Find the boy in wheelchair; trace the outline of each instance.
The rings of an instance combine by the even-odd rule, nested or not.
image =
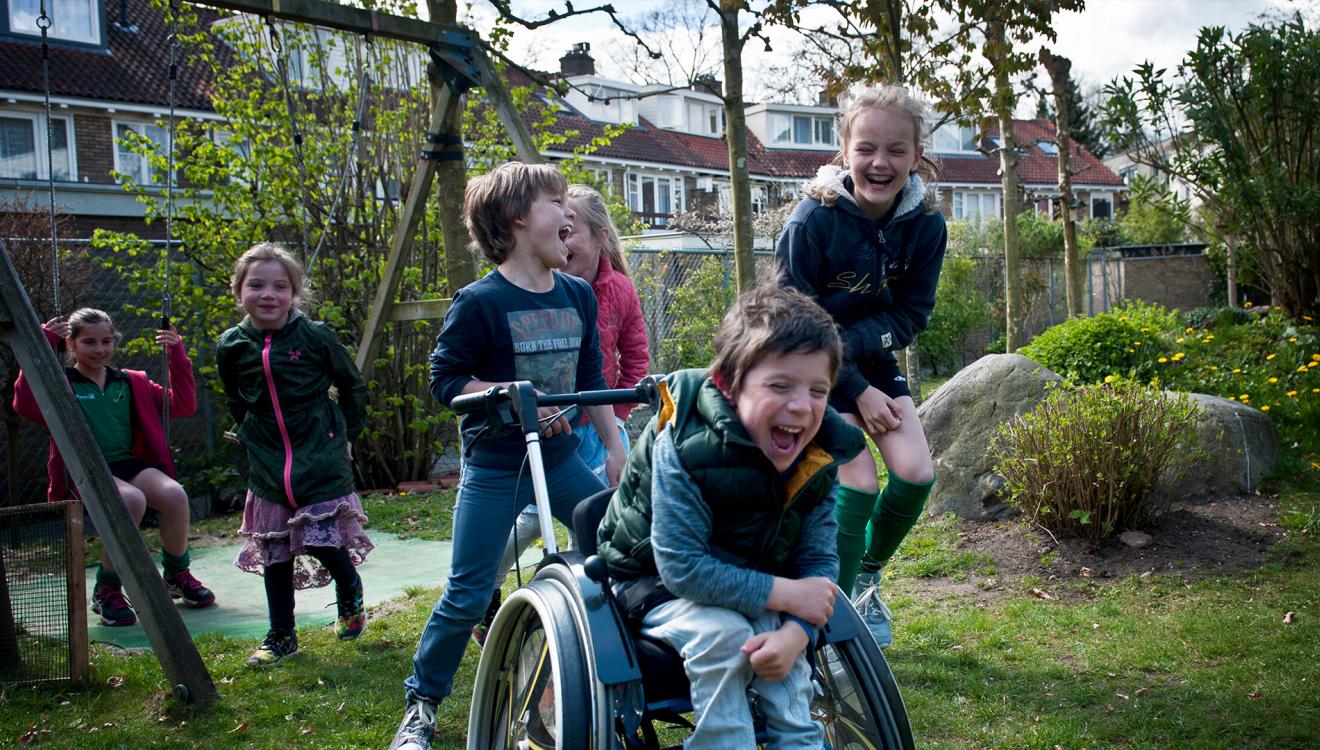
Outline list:
[[[723,320],[714,340],[716,357],[708,370],[677,371],[661,382],[661,407],[630,455],[598,531],[599,553],[608,563],[620,604],[645,636],[668,643],[681,655],[690,684],[695,723],[687,748],[744,748],[756,745],[748,688],[758,694],[768,748],[821,748],[822,728],[809,714],[813,689],[806,652],[833,611],[838,563],[832,491],[838,466],[856,456],[864,445],[862,433],[839,417],[826,402],[841,360],[841,344],[831,317],[801,292],[768,284],[742,296]]]

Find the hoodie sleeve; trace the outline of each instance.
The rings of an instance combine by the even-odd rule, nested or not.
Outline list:
[[[916,234],[911,263],[907,273],[892,282],[889,288],[894,303],[850,324],[840,330],[848,359],[858,359],[866,355],[905,348],[925,329],[934,306],[937,286],[947,242],[947,229],[942,215],[936,212],[917,219],[924,224]]]
[[[338,391],[338,406],[344,416],[348,440],[354,442],[365,427],[366,417],[367,388],[364,381],[352,357],[334,332],[323,323],[317,323],[316,327],[320,333],[327,351],[327,359],[331,381]]]
[[[196,384],[191,362],[187,355],[185,345],[181,342],[166,348],[166,353],[169,377],[169,418],[181,418],[192,416],[196,411]],[[147,379],[147,386],[151,393],[152,400],[157,410],[159,410],[165,389],[154,381]]]

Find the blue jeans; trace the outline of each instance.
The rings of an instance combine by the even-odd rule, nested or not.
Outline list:
[[[643,619],[642,633],[670,644],[683,658],[685,671],[689,679],[696,728],[684,746],[686,750],[745,748],[756,747],[753,719],[748,702],[748,688],[756,690],[766,721],[768,750],[805,749],[819,750],[823,744],[823,729],[809,714],[813,690],[805,651],[798,657],[786,679],[767,683],[755,674],[747,657],[739,651],[744,642],[755,634],[779,629],[782,615],[770,610],[751,620],[734,610],[677,599],[654,608]]]
[[[499,558],[518,512],[533,500],[532,481],[528,474],[465,464],[455,503],[451,568],[447,585],[423,629],[413,661],[413,674],[403,682],[409,697],[419,697],[439,704],[452,690],[453,677],[463,657],[472,627],[480,621],[491,599]],[[552,515],[571,528],[572,511],[578,502],[605,487],[574,453],[557,465],[545,467]]]
[[[590,421],[582,425],[573,427],[573,433],[579,436],[581,442],[576,452],[590,468],[595,472],[602,482],[606,482],[605,471],[605,466],[607,455],[605,447],[599,435]],[[626,455],[630,447],[630,443],[624,420],[612,414],[620,433],[623,449]]]

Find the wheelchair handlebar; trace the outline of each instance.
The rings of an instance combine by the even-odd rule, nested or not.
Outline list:
[[[633,403],[648,403],[654,406],[658,399],[658,376],[648,375],[633,388],[600,390],[561,394],[535,396],[535,406],[606,405]],[[509,386],[494,386],[481,392],[460,395],[451,402],[450,409],[457,414],[462,415],[485,409],[498,412],[499,406],[511,402],[511,392],[520,384],[516,383]]]

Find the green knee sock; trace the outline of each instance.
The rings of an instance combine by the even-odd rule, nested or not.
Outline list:
[[[859,563],[866,545],[866,526],[876,507],[877,494],[864,492],[840,483],[836,492],[835,516],[838,527],[837,536],[837,549],[840,563],[838,585],[849,596],[856,578]]]
[[[186,548],[182,555],[176,557],[166,552],[162,551],[162,555],[163,577],[168,578],[190,568],[190,553]]]
[[[116,571],[106,570],[103,565],[98,565],[95,578],[96,585],[115,587],[121,587],[121,579]]]
[[[926,499],[935,481],[919,484],[910,482],[891,472],[866,531],[866,553],[861,565],[864,570],[878,570],[891,558],[904,538],[921,517]]]

